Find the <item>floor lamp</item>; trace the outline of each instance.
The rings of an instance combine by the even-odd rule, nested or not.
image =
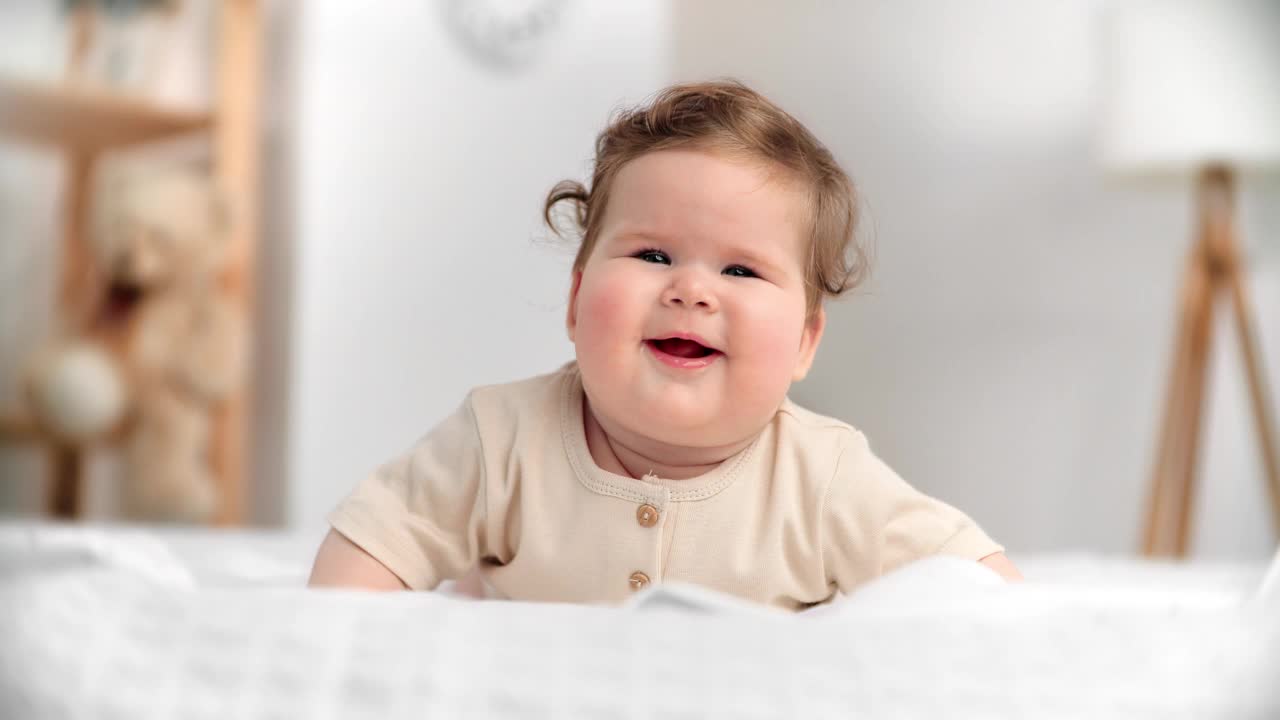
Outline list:
[[[1182,282],[1175,347],[1153,468],[1142,543],[1143,554],[1182,557],[1188,554],[1205,395],[1206,375],[1215,311],[1225,306],[1234,317],[1272,519],[1280,535],[1280,469],[1272,411],[1235,223],[1235,187],[1242,173],[1280,169],[1280,3],[1273,0],[1170,0],[1120,5],[1109,17],[1106,64],[1107,105],[1104,126],[1104,152],[1109,169],[1128,177],[1194,178],[1198,222]]]

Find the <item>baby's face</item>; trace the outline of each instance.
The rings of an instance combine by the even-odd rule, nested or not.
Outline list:
[[[806,373],[821,335],[823,316],[806,319],[804,209],[801,193],[758,166],[700,151],[675,150],[650,153],[627,163],[616,175],[598,240],[580,275],[575,274],[567,322],[593,412],[642,437],[681,447],[718,447],[738,443],[763,429],[784,398],[791,383]]]

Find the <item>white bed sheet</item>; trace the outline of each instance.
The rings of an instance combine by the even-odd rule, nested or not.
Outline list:
[[[1008,587],[974,564],[935,558],[895,573],[820,611],[797,616],[777,614],[694,588],[662,585],[625,608],[469,601],[434,593],[378,594],[300,589],[322,532],[294,534],[76,527],[7,522],[0,534],[0,718],[121,718],[678,717],[793,717],[1280,718],[1280,593],[1259,595],[1263,566],[1185,566],[1079,555],[1017,558],[1029,582]]]

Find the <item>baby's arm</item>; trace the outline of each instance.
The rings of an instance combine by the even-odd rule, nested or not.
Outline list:
[[[1022,576],[997,543],[993,541],[965,514],[941,501],[923,494],[911,487],[871,451],[864,437],[859,434],[842,450],[836,473],[827,489],[821,518],[824,543],[824,562],[835,583],[842,589],[855,586],[866,578],[868,557],[873,565],[869,570],[882,574],[929,555],[950,555],[976,561],[1008,581],[1022,580]]]
[[[502,533],[490,534],[490,525],[502,527],[504,523],[489,523],[490,512],[505,518],[507,495],[492,495],[486,488],[486,468],[470,394],[463,404],[404,453],[372,472],[327,516],[331,530],[319,548],[308,586],[337,586],[379,590],[436,590],[442,582],[462,577],[495,547],[494,561],[504,561]]]
[[[331,529],[323,541],[318,551],[308,583],[308,587],[346,587],[379,591],[404,590],[408,587],[399,577],[368,553],[337,531]]]

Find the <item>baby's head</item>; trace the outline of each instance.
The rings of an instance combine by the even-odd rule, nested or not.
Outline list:
[[[792,117],[755,92],[737,83],[719,82],[669,87],[648,105],[618,115],[598,137],[591,189],[571,181],[559,183],[546,199],[546,218],[553,228],[552,209],[561,201],[571,202],[583,239],[574,263],[567,322],[590,405],[606,430],[633,434],[674,446],[708,448],[735,446],[758,433],[772,417],[792,383],[807,373],[825,328],[824,300],[854,287],[865,269],[865,255],[852,239],[857,217],[854,188],[829,151]]]

